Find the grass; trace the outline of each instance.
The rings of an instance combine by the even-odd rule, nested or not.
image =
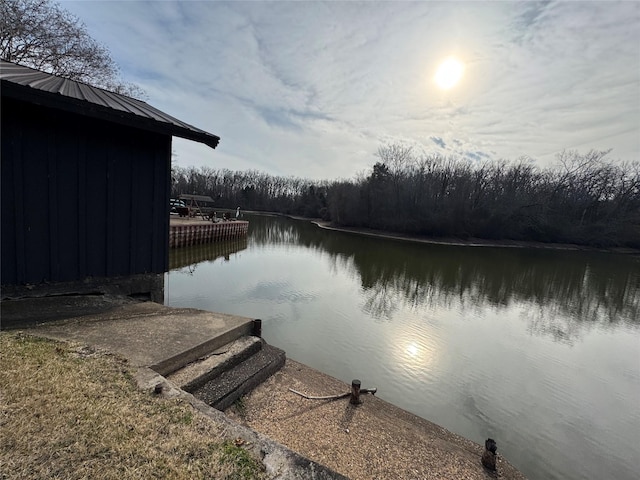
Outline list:
[[[235,410],[238,415],[241,419],[245,419],[246,415],[246,406],[244,398],[244,396],[241,396],[235,401],[233,405],[235,408]]]
[[[245,450],[224,439],[221,428],[184,402],[159,397],[138,389],[125,360],[103,352],[97,352],[74,345],[46,340],[19,333],[0,332],[0,470],[2,479],[137,479],[141,478],[184,479],[214,478],[224,480],[259,479],[265,477],[263,465]]]

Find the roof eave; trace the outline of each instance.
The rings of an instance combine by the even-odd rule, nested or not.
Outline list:
[[[220,141],[220,137],[200,130],[193,130],[179,126],[157,121],[150,118],[144,118],[134,114],[120,111],[107,107],[55,93],[43,91],[2,79],[1,84],[2,96],[32,103],[68,112],[73,113],[158,133],[174,136],[202,143],[215,149]]]

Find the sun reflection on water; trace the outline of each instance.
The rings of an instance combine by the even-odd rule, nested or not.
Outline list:
[[[411,357],[416,357],[419,353],[420,352],[419,347],[414,343],[410,343],[406,348],[406,353]]]
[[[411,375],[417,378],[434,369],[435,365],[437,364],[438,350],[437,346],[425,336],[420,336],[409,339],[405,338],[401,338],[393,345],[394,355],[402,369]]]

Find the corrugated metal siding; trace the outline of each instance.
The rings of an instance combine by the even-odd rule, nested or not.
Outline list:
[[[22,86],[27,95],[30,91],[28,89],[51,95],[52,100],[56,97],[61,96],[76,103],[68,103],[69,107],[74,105],[78,108],[97,106],[102,108],[102,114],[107,115],[111,112],[117,112],[133,119],[138,118],[140,122],[139,128],[146,128],[149,121],[167,130],[170,134],[204,143],[215,149],[220,139],[216,136],[179,120],[142,101],[85,84],[46,73],[0,59],[0,78],[4,85]],[[97,111],[93,109],[84,113],[99,116],[101,111]]]
[[[78,280],[88,277],[99,277],[165,272],[168,266],[168,214],[171,137],[134,129],[3,99],[2,111],[1,206],[2,217],[1,246],[1,280],[3,285]]]

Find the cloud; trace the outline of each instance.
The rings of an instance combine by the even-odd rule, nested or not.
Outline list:
[[[178,140],[179,164],[239,169],[251,168],[276,174],[315,178],[347,178],[375,164],[375,151],[384,142],[401,142],[465,158],[494,158],[515,159],[528,155],[547,165],[561,149],[613,149],[613,158],[635,160],[640,148],[640,4],[633,2],[122,2],[62,2],[86,23],[90,34],[109,47],[126,80],[140,84],[149,94],[149,103],[189,123],[221,136],[221,144],[212,155]],[[460,86],[446,92],[437,89],[431,79],[439,61],[454,54],[467,65]]]
[[[444,140],[442,138],[433,136],[429,138],[433,141],[432,142],[444,149],[445,147],[446,149],[446,144]]]
[[[468,152],[464,152],[463,156],[472,160],[479,161],[493,158],[488,154],[481,151],[477,151],[473,152],[467,151]]]

